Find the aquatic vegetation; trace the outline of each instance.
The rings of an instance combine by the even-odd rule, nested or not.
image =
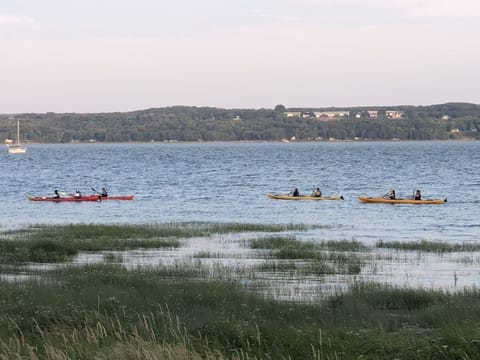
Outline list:
[[[249,243],[250,248],[255,249],[278,249],[287,247],[292,246],[298,243],[295,237],[270,236],[272,237],[267,237],[261,238],[251,239]]]
[[[328,243],[319,243],[300,241],[293,237],[264,237],[266,238],[251,239],[250,244],[251,248],[272,250],[271,257],[281,260],[303,260],[305,263],[293,263],[296,270],[303,273],[318,274],[356,274],[360,273],[362,264],[361,258],[354,254],[345,254],[344,252],[328,251],[324,249],[329,249],[329,245],[336,247]],[[338,248],[353,248],[358,249],[361,247],[356,244],[348,243],[343,242]],[[268,265],[263,265],[259,268],[268,269]]]
[[[299,270],[299,266],[293,261],[278,261],[272,260],[274,261],[266,261],[255,267],[260,271],[267,272],[281,273],[296,272]]]
[[[192,255],[193,258],[219,258],[222,256],[218,253],[214,253],[207,251],[200,251]]]
[[[377,358],[474,358],[479,355],[476,343],[480,338],[477,320],[480,316],[479,291],[475,289],[454,293],[362,283],[369,275],[382,273],[382,266],[397,268],[401,264],[404,269],[426,259],[407,249],[378,246],[376,252],[357,241],[306,241],[291,235],[289,231],[303,231],[301,227],[237,224],[193,223],[114,226],[94,225],[40,226],[3,234],[0,240],[0,270],[5,276],[0,278],[0,359],[21,358],[53,359],[60,354],[65,358],[88,359],[92,358],[139,359],[147,358],[190,359],[210,358],[221,359],[299,358],[303,359],[372,357]],[[94,265],[67,264],[80,251],[91,252],[103,263]],[[170,257],[158,265],[130,261],[143,254],[167,253]],[[63,265],[29,264],[24,262],[65,261]],[[186,247],[185,257],[171,258],[172,254],[182,253],[178,246]],[[463,279],[455,267],[454,284]],[[141,244],[145,251],[123,252],[127,249],[138,249]],[[244,240],[249,232],[256,233],[254,239]],[[241,235],[225,237],[221,234],[237,232]],[[453,256],[452,261],[461,261],[468,257]],[[198,247],[211,240],[213,247]],[[164,243],[168,249],[149,251],[158,248]],[[264,236],[270,232],[280,232],[272,236]],[[198,241],[196,248],[187,246]],[[469,257],[470,264],[479,262]],[[233,247],[223,241],[232,241]],[[430,259],[442,256],[433,254]]]
[[[299,241],[296,237],[288,236],[272,236],[268,237],[258,238],[250,240],[249,245],[251,249],[281,249],[291,247],[300,248],[304,250],[312,249],[319,250],[324,250],[344,252],[351,252],[370,251],[369,247],[356,240],[346,240],[314,242],[312,241],[304,242],[306,241]]]
[[[25,229],[5,232],[0,239],[0,263],[40,262],[62,262],[67,261],[82,251],[99,252],[97,251],[160,248],[176,248],[180,246],[180,239],[203,236],[208,236],[219,233],[246,232],[278,232],[294,230],[301,231],[305,230],[309,227],[302,225],[267,225],[257,224],[187,222],[189,223],[177,223],[130,225],[77,224],[59,225],[39,225],[31,226]]]
[[[123,256],[121,253],[109,252],[103,254],[103,260],[108,263],[121,263],[124,261]]]
[[[455,243],[449,243],[438,241],[432,241],[423,240],[415,242],[397,242],[399,241],[389,242],[379,241],[376,245],[377,248],[384,248],[401,250],[414,251],[435,252],[439,253],[452,252],[459,252],[480,251],[480,244],[462,243],[461,244]]]
[[[348,251],[353,252],[370,251],[370,248],[362,243],[356,240],[340,240],[336,241],[331,240],[327,241],[323,241],[317,245],[321,248],[332,251]]]
[[[168,238],[162,238],[162,233],[149,226],[111,225],[94,225],[78,224],[61,226],[39,225],[33,226],[26,229],[16,231],[8,237],[0,239],[0,262],[5,263],[38,262],[62,262],[70,259],[81,251],[121,250],[139,248],[179,247],[179,240]]]

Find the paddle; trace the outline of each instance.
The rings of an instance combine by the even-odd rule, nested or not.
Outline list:
[[[382,197],[385,199],[391,199],[392,191],[394,196],[395,195],[395,191],[393,189],[389,191],[384,195]],[[396,199],[396,195],[394,198]]]
[[[102,197],[104,197],[108,196],[107,193],[108,195],[107,191],[109,191],[105,188],[102,188],[102,192],[98,192],[97,190],[92,187],[91,190],[93,191]],[[105,190],[105,195],[103,191],[103,190]]]

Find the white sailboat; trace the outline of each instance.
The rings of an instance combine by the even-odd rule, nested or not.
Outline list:
[[[17,136],[16,143],[11,145],[8,145],[8,152],[12,154],[19,154],[26,153],[27,150],[25,146],[21,145],[20,140],[20,133],[19,126],[19,122],[17,119]]]

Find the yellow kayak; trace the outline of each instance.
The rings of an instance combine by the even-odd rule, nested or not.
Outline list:
[[[303,196],[305,195],[299,196],[286,195],[274,194],[267,194],[268,197],[272,199],[287,200],[316,200],[314,201],[323,200],[344,200],[343,196],[323,196],[319,197],[311,196]]]
[[[378,203],[401,204],[443,204],[447,202],[447,199],[427,199],[423,200],[403,199],[386,199],[382,197],[368,197],[362,196],[357,198],[364,203]]]

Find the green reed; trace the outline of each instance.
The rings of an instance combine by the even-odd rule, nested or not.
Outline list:
[[[133,226],[89,225],[82,224],[78,225],[52,226],[38,226],[28,230],[23,234],[17,233],[14,238],[0,239],[0,262],[5,263],[38,262],[62,262],[67,261],[80,252],[85,251],[124,250],[139,248],[168,248],[180,246],[180,242],[176,239],[168,237],[163,237],[163,232],[157,232],[152,226]]]
[[[70,267],[51,272],[44,280],[19,283],[0,282],[0,359],[26,358],[127,359],[161,358],[174,359],[257,359],[402,358],[428,359],[437,358],[478,358],[477,341],[480,337],[478,322],[480,315],[479,290],[474,290],[453,294],[427,290],[404,289],[378,285],[357,284],[349,291],[323,302],[308,304],[273,301],[246,292],[231,282],[205,281],[201,271],[189,268],[164,268],[127,270],[117,265],[106,264],[81,267]]]
[[[356,240],[337,240],[339,241],[332,240],[324,241],[318,244],[318,247],[328,250],[333,251],[363,252],[370,251],[370,248],[360,242]]]
[[[124,259],[122,254],[120,253],[109,252],[103,254],[103,260],[108,263],[123,263]]]
[[[295,237],[288,237],[274,236],[272,237],[259,238],[250,240],[250,247],[254,249],[261,249],[272,250],[271,257],[281,260],[302,260],[307,262],[300,264],[295,264],[295,271],[306,274],[358,274],[361,270],[362,262],[359,256],[355,254],[345,253],[346,249],[353,249],[358,250],[364,248],[355,242],[342,241],[338,245],[333,242],[327,242],[317,243],[297,240]],[[269,266],[271,270],[280,267],[275,263],[272,265],[265,264],[258,267],[266,272]]]
[[[437,241],[432,241],[423,240],[415,242],[397,242],[399,241],[389,242],[379,241],[376,245],[377,248],[383,248],[401,250],[413,251],[434,252],[438,253],[455,252],[461,252],[480,251],[480,244],[463,243],[461,244],[453,244],[445,242]]]

